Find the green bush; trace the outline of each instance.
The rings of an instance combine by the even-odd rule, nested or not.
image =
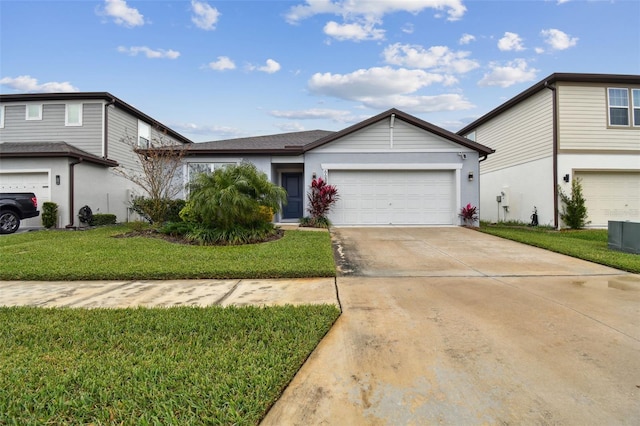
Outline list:
[[[183,208],[179,211],[179,217],[183,222],[192,223],[197,223],[201,222],[201,219],[194,209],[192,203],[188,201]]]
[[[166,235],[177,236],[185,236],[193,230],[196,225],[191,222],[181,221],[179,222],[170,222],[166,223],[158,229],[158,233],[159,232]]]
[[[115,214],[104,214],[96,213],[98,214],[93,214],[91,225],[94,226],[115,225],[116,223],[116,219],[117,219]]]
[[[564,193],[560,187],[558,187],[558,193],[564,205],[560,214],[562,220],[570,229],[580,229],[590,223],[587,219],[587,209],[585,204],[585,200],[582,194],[581,178],[572,179],[571,194],[570,196]]]
[[[304,217],[299,220],[300,226],[304,227],[323,228],[331,228],[331,222],[327,217],[321,216],[319,217]]]
[[[189,231],[184,235],[187,240],[202,245],[233,245],[252,244],[262,242],[276,235],[278,231],[271,223],[264,223],[259,225],[255,223],[252,227],[238,226],[225,229],[219,228],[213,228],[201,225],[192,225]],[[174,230],[178,230],[177,226]]]
[[[136,197],[131,204],[132,209],[150,223],[154,223],[161,224],[167,222],[180,221],[180,211],[185,207],[186,201],[179,199],[163,199],[159,200],[143,197]]]
[[[44,227],[48,229],[56,227],[57,223],[58,211],[58,207],[57,203],[53,202],[44,202],[42,206],[43,211],[42,214],[42,222]]]
[[[238,228],[250,228],[254,226],[260,227],[264,222],[271,222],[273,212],[278,212],[283,204],[287,202],[287,195],[285,190],[269,181],[267,175],[259,170],[251,163],[240,164],[217,169],[212,173],[200,173],[190,187],[189,204],[194,213],[200,218],[202,223],[208,227],[234,232]],[[266,211],[262,207],[271,208],[268,221]]]

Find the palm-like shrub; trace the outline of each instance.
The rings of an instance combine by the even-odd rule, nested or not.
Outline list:
[[[272,231],[274,226],[269,224],[273,213],[280,211],[282,204],[286,203],[287,194],[285,190],[269,181],[266,174],[258,170],[252,163],[242,163],[237,165],[220,168],[211,173],[200,174],[190,186],[190,197],[187,205],[189,209],[188,216],[200,222],[200,230],[193,235],[207,235],[206,238],[197,238],[208,244],[213,241],[221,242],[225,235],[234,235],[231,239],[238,242],[244,239],[237,236],[238,233],[253,234],[259,229],[262,234],[267,228]],[[215,238],[211,232],[204,232],[202,228],[211,230],[216,229]]]

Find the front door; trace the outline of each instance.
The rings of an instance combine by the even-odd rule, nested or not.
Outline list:
[[[282,186],[287,192],[287,205],[283,207],[282,218],[285,219],[298,219],[303,217],[303,205],[304,201],[303,180],[303,174],[299,172],[293,172],[291,173],[282,173]]]

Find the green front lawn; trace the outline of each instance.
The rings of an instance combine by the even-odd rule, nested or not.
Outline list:
[[[328,331],[339,315],[337,307],[325,305],[298,307],[190,308],[138,309],[47,309],[28,307],[0,309],[0,425],[87,424],[217,424],[255,425],[261,420],[317,344]]]
[[[515,227],[483,224],[479,231],[494,235],[575,257],[634,273],[640,273],[640,255],[621,252],[608,249],[608,238],[606,229],[565,230],[559,231],[547,228]]]
[[[198,246],[173,243],[157,238],[141,237],[114,238],[114,236],[132,230],[128,225],[111,226],[84,231],[40,231],[0,237],[0,250],[2,257],[0,272],[0,280],[68,280],[201,279],[328,277],[335,276],[335,265],[332,252],[330,234],[323,232],[285,231],[284,237],[278,240],[259,244],[239,246]]]

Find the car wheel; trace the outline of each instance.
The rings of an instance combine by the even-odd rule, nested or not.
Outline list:
[[[20,225],[20,220],[16,213],[9,211],[2,211],[0,214],[0,234],[9,234],[13,233],[17,231]]]

